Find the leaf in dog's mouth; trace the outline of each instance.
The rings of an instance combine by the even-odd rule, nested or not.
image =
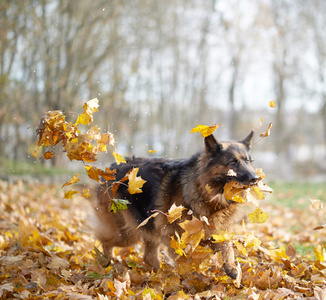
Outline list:
[[[257,169],[256,172],[258,177],[259,177],[258,181],[254,184],[250,185],[244,185],[234,180],[229,182],[224,185],[224,190],[223,194],[227,200],[231,200],[240,203],[251,202],[257,209],[259,205],[259,200],[265,199],[265,192],[271,193],[273,191],[270,187],[263,183],[261,179],[266,177],[264,173],[263,173],[261,169]],[[255,222],[262,223],[266,221],[267,217],[263,214],[264,218],[258,219],[260,220]],[[253,214],[250,215],[253,216]]]

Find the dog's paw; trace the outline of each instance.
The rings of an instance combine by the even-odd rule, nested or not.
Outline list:
[[[232,266],[231,264],[226,263],[225,262],[223,266],[224,268],[224,269],[228,276],[229,275],[231,278],[236,279],[238,277],[239,273],[239,272],[236,266]]]

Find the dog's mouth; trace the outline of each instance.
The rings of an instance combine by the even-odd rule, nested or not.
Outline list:
[[[240,178],[233,176],[227,176],[227,183],[233,181],[235,182],[233,186],[237,188],[247,188],[254,185],[258,183],[259,178],[254,178],[250,180],[244,180]]]

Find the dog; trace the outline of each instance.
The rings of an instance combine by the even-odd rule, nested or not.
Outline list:
[[[97,237],[102,243],[104,254],[111,261],[113,247],[128,247],[140,241],[144,242],[144,262],[155,270],[160,269],[159,246],[162,244],[167,246],[172,257],[176,255],[170,245],[171,237],[177,232],[181,235],[183,230],[176,221],[170,224],[164,214],[158,214],[155,218],[151,218],[144,226],[138,228],[138,225],[152,215],[154,210],[166,213],[174,202],[178,206],[182,205],[186,208],[183,219],[187,217],[187,211],[191,210],[196,218],[206,217],[209,223],[214,225],[216,233],[220,230],[230,230],[238,207],[239,203],[226,199],[223,195],[223,188],[226,183],[234,180],[243,185],[252,185],[259,179],[251,164],[250,152],[254,131],[251,131],[246,138],[238,142],[220,142],[211,134],[204,139],[206,149],[195,154],[190,159],[173,160],[158,158],[127,158],[126,163],[118,165],[115,163],[110,166],[111,170],[116,168],[116,180],[121,180],[133,168],[139,168],[139,176],[146,181],[142,189],[142,193],[136,194],[129,194],[127,184],[120,184],[114,198],[110,188],[113,181],[109,181],[102,183],[98,191],[97,199],[94,205],[97,221],[95,228]],[[224,262],[224,270],[231,278],[236,278],[238,273],[236,267],[233,246],[229,242],[217,243],[212,243],[209,238],[210,233],[208,228],[207,243],[214,251],[221,251]],[[110,211],[112,198],[129,200],[130,204],[126,210],[119,210],[114,213]],[[209,194],[206,189],[207,183],[211,190]],[[229,175],[229,170],[234,170],[233,176]]]

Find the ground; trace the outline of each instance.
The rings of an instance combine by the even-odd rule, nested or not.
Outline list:
[[[6,299],[179,299],[326,299],[326,257],[325,253],[326,231],[321,225],[326,223],[324,209],[313,209],[311,199],[326,201],[326,191],[323,184],[270,184],[274,189],[274,194],[260,204],[261,209],[270,215],[265,224],[253,224],[247,219],[248,212],[254,211],[252,207],[244,206],[238,218],[234,234],[230,234],[234,242],[239,263],[242,270],[242,278],[238,289],[236,283],[223,272],[221,255],[211,253],[207,248],[186,246],[182,249],[187,254],[174,263],[167,258],[163,251],[161,269],[157,272],[150,271],[143,262],[141,245],[126,249],[115,249],[115,258],[111,265],[104,267],[106,260],[101,254],[101,246],[92,233],[89,216],[90,206],[89,200],[82,197],[74,197],[70,200],[64,199],[60,184],[56,185],[28,183],[19,180],[13,184],[0,180],[0,297]],[[319,230],[314,230],[316,226],[321,226]]]

